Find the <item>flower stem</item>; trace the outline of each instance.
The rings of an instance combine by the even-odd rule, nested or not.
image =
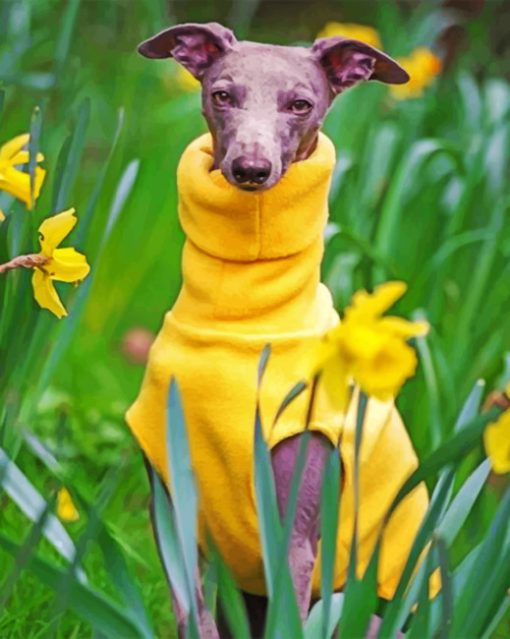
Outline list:
[[[7,271],[22,267],[25,268],[35,268],[44,265],[49,259],[48,257],[41,254],[29,254],[25,255],[20,255],[5,263],[0,265],[0,274],[6,273]]]

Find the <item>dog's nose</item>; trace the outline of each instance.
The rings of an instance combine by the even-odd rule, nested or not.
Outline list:
[[[251,183],[262,184],[267,181],[268,177],[270,176],[272,165],[268,160],[262,159],[252,159],[240,156],[232,161],[232,168],[233,176],[238,183],[253,182]]]

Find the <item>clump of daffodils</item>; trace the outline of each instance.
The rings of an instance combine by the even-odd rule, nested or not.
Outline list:
[[[67,312],[60,299],[54,285],[54,281],[78,283],[88,275],[90,268],[84,256],[71,247],[60,248],[61,242],[69,235],[77,221],[74,208],[45,219],[39,228],[40,253],[16,256],[7,263],[0,265],[0,274],[20,267],[33,269],[32,283],[35,299],[41,307],[49,310],[59,318],[66,316]],[[29,210],[33,208],[41,190],[46,173],[41,167],[36,166],[33,185],[29,174],[18,168],[30,162],[29,151],[23,149],[29,142],[29,134],[23,134],[4,144],[0,149],[0,189],[5,191],[24,202]],[[36,164],[44,159],[43,155],[37,153]],[[0,210],[0,221],[6,218]]]
[[[389,282],[378,286],[372,294],[360,290],[354,295],[351,305],[346,309],[343,321],[328,332],[319,340],[313,350],[312,375],[318,375],[328,394],[345,410],[348,403],[349,385],[352,379],[366,394],[382,400],[394,398],[406,380],[415,374],[417,359],[414,349],[406,342],[411,338],[426,335],[429,325],[425,322],[411,322],[399,317],[382,315],[406,292],[406,285],[402,282]]]

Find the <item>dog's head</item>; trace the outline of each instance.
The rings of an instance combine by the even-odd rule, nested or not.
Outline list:
[[[237,41],[232,31],[216,23],[202,24],[182,24],[165,30],[140,44],[138,51],[148,58],[174,58],[201,82],[203,111],[213,137],[215,167],[220,169],[229,182],[243,189],[260,190],[270,188],[279,181],[291,162],[306,158],[313,150],[317,141],[317,134],[332,100],[345,90],[365,80],[376,80],[387,83],[400,84],[408,81],[409,75],[390,57],[360,41],[338,37],[317,40],[311,48],[271,45]]]

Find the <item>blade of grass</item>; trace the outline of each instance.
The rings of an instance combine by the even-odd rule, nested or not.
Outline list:
[[[185,570],[179,544],[174,518],[173,506],[162,482],[155,470],[149,464],[149,474],[152,496],[152,511],[155,537],[162,564],[168,583],[186,614],[190,611],[191,605],[189,599],[186,582]]]
[[[507,590],[510,579],[510,489],[507,489],[496,515],[490,527],[489,534],[485,537],[472,568],[464,589],[457,598],[452,629],[452,636],[462,636],[471,633],[475,636],[482,634],[484,626],[489,621],[488,617],[492,611],[496,602],[498,607]]]
[[[25,540],[14,558],[14,564],[10,573],[6,578],[1,589],[0,596],[0,609],[3,609],[7,603],[14,589],[23,570],[26,566],[31,556],[35,551],[37,545],[43,535],[44,528],[48,517],[54,506],[53,501],[49,501],[37,520],[31,528]]]
[[[416,343],[423,369],[427,392],[427,396],[430,407],[430,412],[431,418],[429,424],[431,437],[430,444],[430,449],[433,450],[437,448],[441,440],[444,429],[441,416],[442,414],[438,381],[432,354],[427,341],[425,337],[417,337]],[[413,319],[418,320],[426,320],[426,314],[422,311],[416,311],[413,315]]]
[[[398,504],[420,483],[448,464],[462,458],[478,444],[484,430],[488,423],[495,421],[502,411],[498,407],[493,407],[488,411],[470,421],[461,431],[454,434],[435,451],[428,456],[412,474],[404,484],[397,494],[387,516],[391,516]]]
[[[313,607],[304,626],[304,639],[315,639],[323,635],[323,620],[325,615],[324,610],[324,600],[319,600]],[[327,621],[327,637],[331,638],[342,614],[344,602],[344,593],[336,593],[332,595],[330,612]]]
[[[70,206],[70,193],[75,181],[78,171],[84,146],[86,132],[90,118],[90,98],[85,98],[81,103],[78,109],[77,121],[74,129],[63,146],[59,156],[56,173],[61,178],[55,182],[53,208],[54,212],[59,212]]]
[[[378,560],[377,558],[378,548],[375,554],[374,561],[370,562],[362,578],[357,578],[358,552],[358,532],[360,504],[360,456],[365,416],[368,403],[368,398],[361,390],[359,394],[356,422],[354,457],[353,484],[354,502],[354,524],[350,552],[347,583],[345,587],[345,605],[340,624],[340,636],[364,637],[372,615],[376,610],[378,601],[377,590]]]
[[[439,534],[435,540],[439,564],[441,584],[441,590],[439,596],[441,600],[442,617],[440,630],[439,639],[447,639],[450,635],[455,601],[447,544]]]
[[[322,609],[323,621],[321,630],[323,639],[328,639],[331,635],[329,628],[334,582],[334,574],[340,510],[341,465],[340,460],[340,453],[338,448],[333,448],[329,453],[322,482],[320,514],[321,550],[321,592],[323,605]]]
[[[14,462],[11,461],[5,451],[0,449],[1,486],[20,509],[32,522],[38,522],[47,505],[44,499]],[[76,554],[76,548],[72,540],[62,524],[54,515],[48,515],[43,531],[44,536],[63,558],[72,562]],[[79,570],[80,579],[86,580],[83,572]]]
[[[444,505],[449,495],[451,483],[453,482],[453,474],[450,474],[447,481],[444,481],[439,492],[436,497],[431,503],[414,540],[398,585],[394,597],[388,605],[385,611],[384,618],[379,631],[378,639],[389,639],[394,637],[399,629],[399,621],[402,615],[401,607],[409,584],[419,560],[423,553],[427,544],[430,540]]]
[[[54,55],[54,67],[56,76],[60,76],[64,70],[65,64],[68,59],[73,33],[75,27],[80,4],[80,0],[70,0],[66,3],[66,7],[62,17],[62,24],[56,44]]]
[[[97,632],[113,639],[124,639],[128,637],[136,638],[141,636],[138,629],[129,617],[128,611],[118,605],[79,581],[75,580],[71,583],[68,599],[70,607],[79,615],[93,626]],[[27,567],[39,580],[54,591],[58,589],[60,582],[64,576],[63,570],[36,556],[31,554]],[[0,533],[0,546],[14,558],[21,548],[19,545]]]
[[[218,552],[215,548],[211,554],[211,559],[215,564],[217,569],[218,585],[218,596],[222,610],[231,631],[233,637],[240,639],[250,639],[250,630],[246,610],[243,599],[228,568]]]

